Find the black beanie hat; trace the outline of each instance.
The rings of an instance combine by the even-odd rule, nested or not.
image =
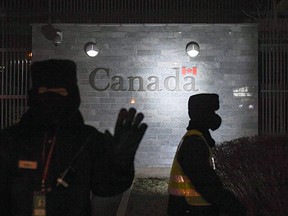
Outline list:
[[[189,98],[188,105],[188,112],[190,119],[201,119],[202,116],[209,113],[213,113],[217,110],[219,109],[219,97],[217,94],[211,93],[204,93],[202,94],[193,95]]]
[[[28,104],[29,106],[37,104],[37,92],[39,87],[56,88],[61,87],[66,88],[69,94],[68,95],[72,108],[79,108],[80,104],[80,96],[79,89],[77,83],[77,68],[75,62],[70,60],[54,59],[40,61],[34,62],[31,66],[31,75],[32,87],[28,95]]]

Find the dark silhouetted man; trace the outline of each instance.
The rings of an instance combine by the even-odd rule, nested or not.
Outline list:
[[[77,83],[76,64],[69,60],[45,60],[47,61],[35,62],[31,66],[32,87],[29,92],[28,98],[29,102],[29,108],[18,123],[0,131],[0,215],[6,216],[91,216],[90,193],[103,197],[112,196],[122,193],[131,186],[134,176],[134,157],[139,144],[148,126],[140,121],[145,117],[140,113],[136,114],[136,110],[132,108],[128,110],[124,109],[120,110],[116,124],[115,131],[113,137],[107,130],[105,134],[101,133],[91,126],[86,125],[79,110],[80,96]]]
[[[215,113],[219,108],[219,98],[217,94],[200,94],[189,97],[188,107],[190,120],[187,130],[178,147],[173,163],[171,171],[168,191],[169,193],[169,199],[167,212],[169,216],[181,216],[185,215],[198,216],[220,216],[220,211],[232,216],[244,216],[246,211],[244,207],[236,198],[233,194],[225,189],[222,184],[214,169],[214,163],[211,148],[215,146],[215,142],[211,136],[209,130],[215,130],[219,128],[221,124],[221,117]]]

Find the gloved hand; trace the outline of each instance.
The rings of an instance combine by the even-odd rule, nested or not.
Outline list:
[[[144,119],[144,115],[141,113],[136,114],[136,109],[130,107],[129,111],[123,108],[119,112],[115,127],[114,136],[112,136],[110,132],[106,130],[105,135],[111,140],[112,138],[112,145],[109,146],[110,149],[108,150],[112,158],[116,159],[117,163],[124,168],[133,165],[134,160],[136,152],[141,141],[144,135],[147,128],[147,124],[140,122]]]

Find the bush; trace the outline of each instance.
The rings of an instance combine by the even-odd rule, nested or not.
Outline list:
[[[239,199],[247,208],[250,216],[288,216],[288,136],[255,136],[253,137],[245,137],[220,144],[215,149],[214,155],[215,157],[217,172],[223,183],[226,188],[234,192]]]

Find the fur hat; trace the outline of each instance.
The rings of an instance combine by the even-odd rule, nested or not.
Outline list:
[[[49,60],[41,61],[36,62],[31,65],[31,72],[32,88],[36,88],[41,87],[41,86],[50,88],[57,87],[62,87],[69,88],[69,87],[77,85],[77,78],[76,65],[73,61],[69,60],[64,60],[53,59]]]

